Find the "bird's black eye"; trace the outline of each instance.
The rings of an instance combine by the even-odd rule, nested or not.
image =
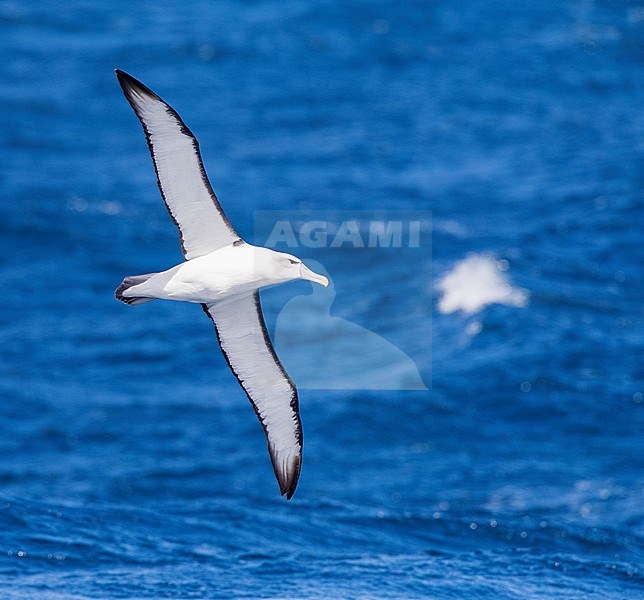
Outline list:
[[[298,262],[298,261],[290,259],[289,258],[289,262],[294,265],[299,263]]]

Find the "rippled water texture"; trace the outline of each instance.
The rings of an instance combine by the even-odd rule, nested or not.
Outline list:
[[[644,125],[644,8],[636,2],[334,2],[324,0],[243,2],[1,2],[0,6],[0,596],[4,598],[642,598],[643,514],[642,224]],[[432,221],[431,244],[422,255],[326,248],[299,253],[324,265],[336,294],[318,306],[304,281],[269,290],[262,296],[271,332],[281,322],[284,363],[303,379],[304,465],[298,491],[289,503],[279,497],[259,424],[218,350],[214,332],[198,307],[160,301],[131,309],[114,301],[113,290],[125,275],[166,269],[181,260],[178,237],[159,197],[143,135],[115,80],[115,66],[140,78],[175,106],[199,138],[208,172],[226,211],[242,236],[253,241],[257,211],[421,211]],[[406,374],[378,367],[380,378],[422,382],[416,390],[312,389],[329,356],[341,367],[349,361],[317,318],[320,312],[343,331],[374,334],[359,358],[400,350]],[[293,319],[320,342],[309,350],[293,338]]]

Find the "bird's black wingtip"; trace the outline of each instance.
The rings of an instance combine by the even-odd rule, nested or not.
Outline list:
[[[295,486],[280,486],[280,495],[282,496],[286,496],[286,500],[290,500],[293,495],[295,491]]]
[[[118,81],[126,96],[131,101],[132,94],[144,97],[148,97],[161,102],[167,105],[157,94],[139,80],[120,69],[116,68],[115,71]]]
[[[280,488],[280,496],[286,496],[286,500],[290,500],[294,494],[298,484],[301,466],[301,456],[296,456],[291,459],[290,464],[286,471],[281,473],[277,471],[276,472],[277,477]]]
[[[141,82],[131,75],[119,69],[114,69],[118,80],[121,85],[126,85],[130,87],[147,89],[147,87]]]
[[[141,87],[142,85],[139,81],[127,73],[117,68],[114,70],[118,81],[122,89],[126,92],[130,89],[134,88],[135,89]]]

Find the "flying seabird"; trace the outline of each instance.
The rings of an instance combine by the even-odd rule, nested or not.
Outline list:
[[[251,402],[267,438],[269,452],[281,494],[291,499],[298,481],[302,457],[302,431],[296,387],[274,351],[262,313],[259,288],[298,279],[304,279],[327,286],[327,278],[312,271],[294,256],[249,244],[240,238],[224,213],[206,175],[197,140],[176,111],[151,90],[133,77],[117,69],[116,74],[125,96],[142,124],[152,158],[161,195],[173,221],[178,228],[185,262],[163,272],[126,277],[116,291],[116,298],[129,305],[138,305],[157,299],[163,299],[198,303],[213,321],[219,344],[229,366]]]

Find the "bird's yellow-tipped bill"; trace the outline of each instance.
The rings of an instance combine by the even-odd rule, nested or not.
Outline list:
[[[326,288],[329,283],[328,278],[320,274],[314,272],[303,264],[302,263],[300,270],[301,278],[320,284]]]

